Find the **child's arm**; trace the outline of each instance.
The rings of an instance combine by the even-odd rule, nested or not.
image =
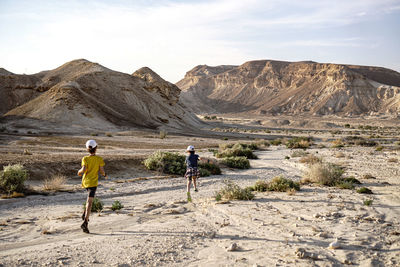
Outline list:
[[[78,172],[78,176],[82,176],[86,171],[86,166],[85,165],[83,166],[82,167]]]
[[[99,169],[101,174],[107,179],[108,177],[106,174],[103,166],[100,166]]]

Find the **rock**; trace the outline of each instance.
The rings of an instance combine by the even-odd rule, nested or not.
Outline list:
[[[296,257],[302,259],[306,259],[319,260],[319,256],[318,255],[314,253],[308,252],[303,248],[297,248],[295,253]]]
[[[320,218],[321,216],[321,214],[317,213],[312,216],[315,218]]]
[[[228,252],[237,251],[239,250],[239,245],[238,247],[237,243],[232,243],[227,249]]]
[[[326,232],[321,232],[317,234],[318,237],[327,238],[329,237],[329,234]]]
[[[341,245],[339,241],[338,240],[337,238],[335,241],[330,243],[328,248],[331,249],[337,249],[341,248]]]

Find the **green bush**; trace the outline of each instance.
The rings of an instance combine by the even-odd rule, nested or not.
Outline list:
[[[210,172],[210,174],[215,175],[220,175],[222,173],[220,168],[217,164],[210,162],[206,162],[208,163],[199,163],[199,167],[200,171],[203,169],[204,169]]]
[[[21,164],[17,164],[13,165],[4,166],[2,171],[0,173],[0,190],[9,194],[13,192],[23,192],[25,187],[24,188],[24,183],[25,181],[28,177],[28,173],[26,169]]]
[[[231,181],[225,179],[224,183],[224,187],[217,192],[215,194],[215,199],[218,201],[223,200],[221,199],[228,200],[250,200],[254,199],[255,195],[253,194],[249,188],[242,188],[238,185]]]
[[[146,168],[150,170],[154,170],[169,174],[174,174],[183,175],[186,170],[185,160],[185,156],[177,153],[165,152],[157,151],[144,160],[144,164]]]
[[[373,201],[372,199],[367,199],[369,200],[364,200],[363,203],[365,206],[369,206],[372,205]]]
[[[354,189],[354,184],[348,181],[341,181],[337,183],[336,186],[337,187],[341,189]]]
[[[91,212],[101,212],[103,209],[104,204],[103,203],[99,198],[95,197],[93,200],[92,206],[91,208]],[[83,208],[85,211],[86,207],[86,200],[83,205]]]
[[[116,199],[113,203],[111,208],[113,211],[120,210],[125,207],[121,204],[121,202],[117,200]]]
[[[364,194],[373,194],[372,190],[369,189],[365,187],[362,187],[358,189],[357,192],[357,193]]]
[[[253,191],[264,192],[268,190],[268,182],[261,180],[257,180],[259,181],[256,181],[255,185],[251,187],[252,192]]]
[[[334,164],[328,163],[318,163],[311,165],[304,175],[302,181],[305,183],[309,182],[329,186],[334,186],[342,180],[342,176],[344,172],[340,167]]]
[[[361,184],[361,182],[359,180],[352,176],[348,177],[346,177],[342,179],[344,182],[348,182],[352,184]]]
[[[309,148],[312,144],[312,138],[310,137],[294,137],[286,142],[286,147],[292,149],[305,149]]]
[[[201,168],[199,169],[200,175],[200,177],[206,177],[211,175],[210,171],[209,171],[206,169]]]
[[[234,157],[245,157],[249,159],[255,159],[258,157],[257,156],[253,154],[253,150],[257,148],[257,145],[253,144],[244,144],[239,143],[235,144],[224,144],[220,145],[219,151],[216,155],[217,158]]]
[[[226,157],[228,158],[224,158],[221,162],[227,166],[233,168],[244,169],[248,169],[250,168],[250,164],[249,160],[245,157]]]
[[[279,138],[273,140],[272,141],[271,139],[270,144],[274,146],[278,146],[282,144],[282,140]]]
[[[295,189],[297,191],[301,190],[300,189],[300,185],[298,182],[294,182],[293,180],[286,178],[283,176],[276,176],[278,177],[274,177],[268,184],[267,190],[270,191],[285,192],[291,189]]]

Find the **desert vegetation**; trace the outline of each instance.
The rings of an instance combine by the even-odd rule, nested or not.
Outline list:
[[[11,194],[14,192],[21,193],[23,192],[25,188],[25,184],[24,184],[28,177],[28,173],[24,166],[20,164],[14,164],[16,165],[12,165],[4,166],[2,171],[0,171],[0,190],[4,192],[4,193]]]
[[[185,156],[176,153],[157,151],[145,159],[143,163],[147,169],[157,171],[168,174],[172,174],[183,175],[186,170],[185,160]]]
[[[225,180],[224,182],[224,186],[220,190],[215,193],[215,197],[216,201],[227,200],[250,200],[254,199],[255,196],[252,192],[250,188],[243,188],[238,185],[235,183],[229,180]]]
[[[249,188],[253,191],[264,192],[268,191],[285,192],[289,191],[293,189],[297,191],[301,190],[300,189],[300,185],[299,182],[296,182],[281,175],[282,176],[278,176],[274,177],[271,181],[258,180],[252,187]]]
[[[58,175],[54,175],[50,178],[45,179],[44,183],[43,184],[43,190],[48,191],[59,191],[63,189],[64,189],[65,185],[67,179],[65,175],[57,174]]]

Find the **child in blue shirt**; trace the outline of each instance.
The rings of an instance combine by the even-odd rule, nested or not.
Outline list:
[[[191,182],[193,181],[194,189],[195,192],[198,192],[196,180],[200,175],[198,168],[198,162],[200,159],[199,155],[195,154],[195,150],[194,146],[191,145],[187,147],[187,151],[188,155],[186,158],[186,162],[187,168],[185,175],[185,176],[187,180],[187,198],[188,202],[192,202],[190,191]]]

